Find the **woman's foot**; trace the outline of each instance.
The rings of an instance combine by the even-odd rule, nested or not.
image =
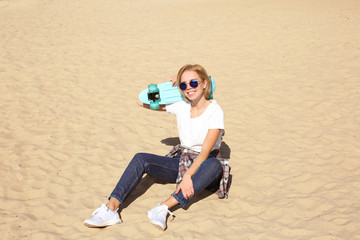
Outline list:
[[[110,209],[104,204],[93,212],[93,217],[84,221],[84,224],[89,227],[99,227],[97,228],[106,227],[112,225],[118,224],[122,222],[120,218],[118,211],[117,213],[118,208],[114,211]]]
[[[167,227],[166,221],[167,219],[168,214],[170,214],[172,217],[172,221],[174,217],[173,213],[168,210],[168,206],[166,205],[162,205],[158,204],[157,206],[147,212],[147,215],[150,221],[154,226],[163,231],[165,231]]]

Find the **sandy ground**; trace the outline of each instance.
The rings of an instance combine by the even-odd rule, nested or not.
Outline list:
[[[360,53],[360,2],[353,0],[344,1],[230,0],[134,0],[60,0],[0,0],[0,239],[304,239],[360,239]],[[216,80],[215,98],[224,110],[226,118],[226,133],[222,149],[231,161],[233,179],[228,200],[220,200],[215,195],[203,194],[187,209],[177,209],[175,221],[168,223],[168,230],[162,233],[148,222],[145,212],[167,197],[174,189],[174,185],[161,183],[149,177],[145,177],[128,201],[121,213],[123,224],[103,229],[89,229],[81,223],[107,198],[130,159],[137,152],[148,152],[165,155],[176,141],[177,133],[174,115],[144,110],[136,106],[137,95],[147,84],[164,82],[185,63],[201,63]]]

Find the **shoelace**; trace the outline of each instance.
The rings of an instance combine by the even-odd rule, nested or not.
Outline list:
[[[95,215],[103,209],[105,208],[107,212],[108,211],[110,210],[106,205],[102,205],[102,206],[96,209],[92,214],[93,215]]]
[[[169,215],[170,213],[171,218],[170,221],[173,221],[175,217],[175,216],[172,212],[167,209],[163,209],[156,214],[158,214],[163,211],[166,211]]]
[[[106,211],[110,211],[115,212],[119,210],[117,209],[114,211],[113,211],[110,209],[104,204],[103,205],[95,210],[92,214],[93,215],[95,215],[103,209],[106,209]]]

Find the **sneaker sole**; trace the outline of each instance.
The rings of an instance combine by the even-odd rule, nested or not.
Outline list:
[[[108,226],[109,225],[104,226],[100,226],[94,225],[88,223],[84,223],[84,225],[90,228],[104,228]]]
[[[161,231],[165,231],[167,229],[165,228],[164,228],[161,226],[157,224],[151,222],[151,223],[153,226]]]
[[[121,220],[120,222],[108,223],[105,225],[95,225],[90,223],[84,222],[84,225],[90,228],[103,228],[114,225],[122,223]]]

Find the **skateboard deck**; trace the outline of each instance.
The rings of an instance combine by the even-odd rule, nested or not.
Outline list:
[[[148,85],[148,88],[140,92],[139,96],[139,100],[145,104],[149,104],[151,109],[158,109],[159,105],[163,105],[170,104],[181,101],[185,101],[184,100],[177,86],[172,86],[172,81],[162,83],[158,84],[152,84]],[[214,79],[210,76],[211,82],[211,90],[210,99],[212,99],[213,91],[215,91],[215,83]]]

